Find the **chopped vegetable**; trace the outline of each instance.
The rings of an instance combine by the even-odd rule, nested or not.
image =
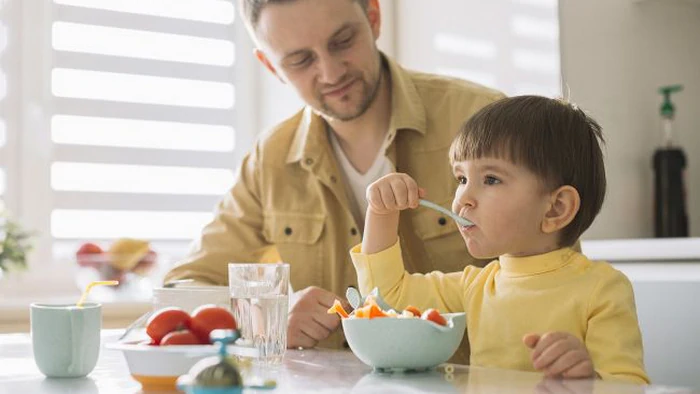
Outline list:
[[[347,312],[344,309],[339,300],[336,299],[333,305],[328,309],[327,313],[331,314],[336,313],[342,317],[340,318],[348,318],[349,316]]]

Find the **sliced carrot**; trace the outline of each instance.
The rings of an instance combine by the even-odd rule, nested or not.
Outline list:
[[[373,303],[369,305],[369,317],[370,319],[377,318],[382,318],[387,317],[386,313],[382,311],[380,307],[375,303]]]
[[[331,308],[328,309],[327,313],[331,314],[336,313],[342,317],[343,318],[348,318],[349,316],[347,312],[344,309],[339,300],[336,299],[333,304]]]
[[[403,310],[412,313],[413,315],[417,317],[421,317],[421,311],[417,308],[411,305],[409,305]]]

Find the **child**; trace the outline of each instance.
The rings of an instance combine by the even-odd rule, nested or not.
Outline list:
[[[363,242],[351,251],[362,295],[377,286],[384,299],[399,310],[411,304],[421,309],[432,307],[445,312],[466,312],[472,365],[542,371],[549,377],[618,379],[638,383],[649,383],[643,364],[642,343],[631,284],[624,275],[605,262],[593,262],[570,248],[590,225],[601,208],[606,186],[603,158],[598,140],[602,140],[601,127],[580,109],[557,100],[534,96],[522,96],[501,100],[484,108],[467,122],[453,142],[450,152],[454,175],[458,185],[451,210],[472,222],[472,226],[459,228],[470,254],[478,258],[499,257],[484,268],[468,266],[461,272],[449,273],[409,274],[404,270],[397,230],[400,210],[418,208],[418,200],[426,194],[407,174],[388,174],[368,187],[368,206]]]

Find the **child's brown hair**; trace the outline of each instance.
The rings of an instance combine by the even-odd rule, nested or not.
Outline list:
[[[581,202],[580,207],[573,221],[562,230],[559,246],[571,246],[592,223],[602,206],[606,189],[606,178],[602,152],[600,146],[603,141],[601,128],[597,122],[576,106],[562,101],[539,96],[518,96],[500,100],[485,107],[466,122],[453,142],[450,151],[451,162],[487,157],[504,159],[526,167],[540,178],[548,192],[568,184],[575,188],[579,194]]]

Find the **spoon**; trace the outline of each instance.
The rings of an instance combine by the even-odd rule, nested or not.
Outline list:
[[[346,290],[346,298],[350,304],[354,308],[352,309],[357,309],[363,305],[366,299],[362,297],[358,289],[353,286],[349,286]],[[377,304],[381,309],[387,311],[387,310],[394,309],[386,303],[380,296],[378,288],[375,287],[368,295],[374,297]]]
[[[466,227],[473,225],[473,223],[466,219],[449,210],[448,210],[441,206],[427,200],[419,199],[419,204],[423,206],[428,208],[433,209],[446,215],[451,218],[461,226]]]

